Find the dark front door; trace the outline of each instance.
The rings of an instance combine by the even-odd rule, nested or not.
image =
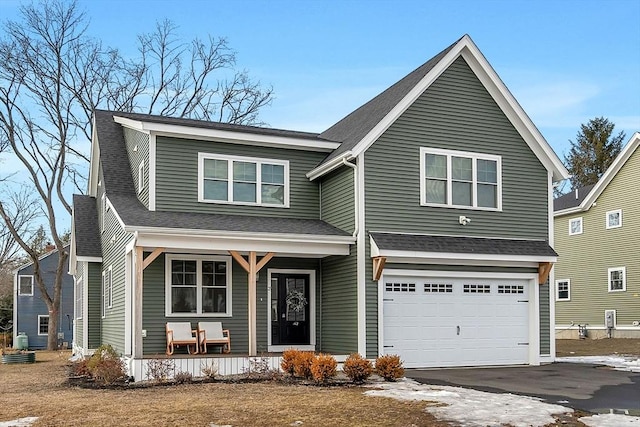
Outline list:
[[[278,273],[271,276],[271,323],[272,345],[306,345],[310,344],[309,276],[304,274],[296,274]]]

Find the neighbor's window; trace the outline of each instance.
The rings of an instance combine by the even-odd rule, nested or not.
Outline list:
[[[501,157],[492,155],[426,148],[422,146],[420,150],[421,158],[421,204],[423,205],[495,210],[501,209]]]
[[[47,315],[39,315],[38,318],[38,335],[46,335],[48,334],[49,326],[49,316]]]
[[[289,162],[284,160],[264,159],[199,153],[199,201],[204,202],[287,207],[289,206]]]
[[[626,291],[626,267],[615,267],[608,269],[608,288],[609,292]]]
[[[618,210],[610,211],[606,212],[606,227],[607,229],[618,228],[622,226],[622,211],[623,210],[619,209]]]
[[[584,218],[580,217],[578,218],[574,218],[569,221],[569,235],[573,235],[582,234],[583,232],[583,219]]]
[[[27,275],[23,276],[21,275],[18,279],[18,294],[22,296],[33,296],[33,276]]]
[[[556,280],[556,301],[566,301],[570,300],[570,279],[563,279],[561,280]]]
[[[231,316],[231,261],[229,257],[186,256],[167,255],[166,268],[166,316]]]

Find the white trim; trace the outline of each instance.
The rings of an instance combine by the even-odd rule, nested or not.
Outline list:
[[[232,284],[233,280],[232,269],[232,258],[228,256],[198,255],[167,253],[165,255],[165,317],[205,317],[228,318],[232,317]],[[171,288],[171,260],[184,261],[196,261],[196,312],[188,313],[173,313],[171,305],[172,301],[171,296],[172,289]],[[226,313],[202,313],[202,291],[203,287],[202,280],[202,261],[226,262],[226,299],[225,303],[226,309]]]
[[[621,228],[623,224],[623,222],[622,209],[614,209],[616,210],[607,211],[605,215],[606,229],[610,229]],[[610,215],[614,214],[618,214],[619,216],[619,223],[616,225],[610,225],[610,220],[609,222],[610,216]]]
[[[79,256],[75,259],[79,262],[86,262],[101,263],[103,259],[102,257],[95,257],[83,256]]]
[[[290,198],[290,176],[289,160],[274,159],[251,157],[235,156],[210,153],[198,152],[198,202],[205,203],[224,204],[267,207],[289,208]],[[227,200],[220,200],[206,199],[204,196],[204,160],[221,160],[227,162]],[[237,201],[233,200],[234,169],[233,162],[242,162],[255,164],[256,170],[256,179],[255,183],[256,189],[256,202],[251,202]],[[264,164],[283,166],[284,172],[284,204],[263,203],[261,199],[262,197],[262,167]]]
[[[569,219],[568,225],[569,229],[569,234],[570,236],[583,234],[583,228],[584,224],[583,217],[576,217],[578,218],[573,218]],[[573,231],[573,229],[572,224],[575,222],[579,222],[580,226],[579,225],[579,230]]]
[[[112,211],[113,214],[119,224],[120,224],[121,228],[125,229],[125,225],[121,218],[112,204],[107,197],[106,199],[107,209],[108,210]]]
[[[474,152],[470,152],[424,147],[420,147],[420,206],[438,207],[473,210],[498,211],[502,210],[502,156]],[[427,202],[426,197],[426,154],[445,156],[447,164],[446,189],[446,194],[447,200],[445,204]],[[458,157],[471,159],[472,163],[472,205],[454,205],[452,200],[453,196],[453,176],[452,157]],[[478,160],[486,160],[496,162],[496,171],[497,175],[496,190],[496,207],[483,207],[477,206],[477,191],[479,183],[477,179],[477,164]]]
[[[18,296],[33,296],[34,294],[34,289],[35,285],[34,280],[34,276],[32,275],[18,275],[18,287],[17,292],[18,290]],[[29,277],[31,281],[31,292],[29,293],[22,293],[20,287],[20,279],[23,277]]]
[[[124,355],[133,355],[133,342],[132,334],[133,310],[133,278],[135,274],[133,259],[134,251],[125,251],[125,275],[124,298]]]
[[[540,303],[538,295],[538,277],[537,273],[513,273],[458,271],[405,270],[401,269],[385,269],[378,283],[378,294],[381,295],[384,291],[384,278],[391,276],[445,277],[458,278],[499,279],[521,279],[530,281],[529,296],[529,359],[528,363],[531,365],[539,365],[541,360],[540,353],[539,324],[539,320]],[[383,354],[383,338],[382,334],[383,326],[378,328],[378,350],[379,354]],[[379,308],[379,319],[384,316],[382,309]],[[549,338],[553,341],[553,335]]]
[[[342,165],[344,160],[350,160],[354,158],[353,154],[350,150],[343,153],[339,156],[333,159],[328,162],[317,167],[306,174],[307,178],[312,181],[320,177]]]
[[[91,120],[92,122],[92,129],[91,148],[90,159],[89,178],[87,181],[87,192],[89,196],[96,197],[98,192],[100,155],[98,138],[97,135],[97,128],[94,115]]]
[[[37,335],[40,336],[48,336],[48,332],[50,324],[50,316],[48,315],[38,315],[38,322],[37,326],[38,330]],[[41,333],[40,330],[41,323],[41,319],[43,319],[46,318],[47,320],[47,333]]]
[[[107,202],[106,194],[104,191],[100,199],[100,210],[101,214],[100,229],[100,233],[104,233],[106,226],[106,213],[108,209]]]
[[[366,248],[365,246],[367,233],[364,230],[366,222],[365,215],[365,156],[362,154],[356,158],[356,162],[358,178],[358,221],[359,227],[357,231],[357,317],[358,347],[358,353],[365,357],[367,356],[367,350],[366,335],[367,329],[366,302],[366,294],[367,290],[366,283]]]
[[[609,293],[624,292],[626,291],[626,269],[625,265],[620,267],[616,267],[608,268],[607,273],[607,289]],[[615,271],[621,271],[622,273],[622,289],[612,289],[611,274],[611,273]]]
[[[194,126],[151,122],[142,120],[137,120],[114,115],[114,121],[124,126],[146,133],[153,133],[164,136],[182,138],[192,138],[247,145],[258,145],[266,147],[288,148],[309,151],[329,152],[339,147],[340,143],[324,141],[313,137],[305,138],[280,135],[276,136],[250,132],[244,132],[240,130],[221,130]],[[255,129],[259,131],[260,127]]]
[[[633,154],[640,145],[640,132],[635,132],[622,150],[613,162],[601,177],[596,184],[587,195],[579,206],[557,211],[554,214],[555,217],[577,212],[589,210],[594,204],[601,194]]]
[[[88,272],[89,266],[88,262],[83,262],[83,275],[85,278],[83,286],[84,286],[83,293],[83,313],[85,313],[83,323],[83,331],[82,336],[83,342],[80,344],[84,352],[87,352],[89,348],[88,345],[89,324],[88,317],[89,319],[88,310],[88,302],[89,298],[88,296],[89,270]],[[74,338],[75,341],[75,335]]]
[[[280,352],[292,348],[300,350],[312,351],[316,350],[316,296],[316,270],[292,269],[267,269],[267,323],[266,327],[268,350],[270,352]],[[309,345],[272,345],[271,322],[271,284],[272,274],[300,274],[309,276],[309,340]]]
[[[101,318],[105,318],[107,315],[107,311],[113,307],[113,280],[112,267],[111,265],[102,271],[101,278],[101,284],[102,296],[101,300],[102,306],[101,308],[102,314]],[[105,282],[105,277],[108,277],[108,282]]]
[[[144,189],[144,160],[142,160],[138,167],[138,194],[142,193]]]
[[[548,292],[549,308],[549,329],[548,329],[550,345],[550,354],[546,357],[541,357],[541,363],[550,363],[554,361],[556,352],[555,331],[556,307],[554,299],[554,292],[556,291],[549,286]],[[553,191],[554,187],[553,178],[553,174],[549,171],[547,174],[547,185],[548,191],[547,195],[548,211],[547,219],[548,229],[548,240],[549,244],[553,249],[555,246],[555,228],[553,206]],[[548,279],[548,284],[555,283],[555,266],[552,266]]]
[[[13,343],[17,343],[16,338],[17,337],[19,328],[18,317],[19,306],[18,301],[18,275],[17,273],[13,275],[13,308],[12,312],[13,338]]]
[[[148,194],[149,200],[148,202],[150,211],[156,211],[156,134],[152,132],[149,136],[149,145],[148,186],[149,187]]]
[[[555,281],[555,301],[570,301],[571,299],[571,286],[570,279],[558,279],[556,280]],[[566,282],[567,286],[567,290],[568,296],[567,298],[560,298],[559,293],[559,284]]]

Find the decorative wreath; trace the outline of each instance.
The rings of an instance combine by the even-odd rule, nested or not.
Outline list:
[[[286,299],[286,303],[289,309],[295,312],[299,312],[303,310],[307,302],[306,298],[304,296],[303,292],[296,290],[290,290],[287,295]]]

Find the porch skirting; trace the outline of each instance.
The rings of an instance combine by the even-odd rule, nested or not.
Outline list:
[[[154,361],[170,361],[171,367],[169,374],[169,380],[179,373],[189,373],[194,377],[204,377],[203,370],[207,368],[215,367],[217,372],[216,376],[224,376],[242,374],[256,369],[255,363],[265,360],[268,364],[269,368],[275,370],[280,370],[281,356],[258,356],[252,357],[248,356],[201,356],[195,355],[191,356],[168,358],[169,357],[135,359],[128,357],[123,357],[129,376],[134,378],[134,382],[150,380],[154,379],[149,374],[149,362]]]

